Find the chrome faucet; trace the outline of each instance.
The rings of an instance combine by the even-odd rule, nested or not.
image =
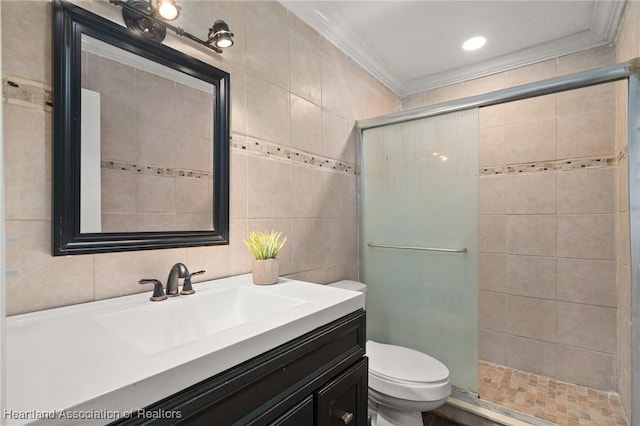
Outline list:
[[[192,273],[189,272],[186,266],[182,263],[176,263],[171,269],[167,280],[166,289],[167,296],[172,297],[178,296],[180,294],[187,295],[195,293],[192,287],[191,278],[194,275],[202,274],[206,271],[203,270]],[[178,293],[179,277],[184,279],[182,292]]]

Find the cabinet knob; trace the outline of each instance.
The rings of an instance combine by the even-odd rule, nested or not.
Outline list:
[[[349,424],[353,420],[354,416],[354,414],[349,412],[344,412],[338,417],[344,422],[342,423],[346,425]]]

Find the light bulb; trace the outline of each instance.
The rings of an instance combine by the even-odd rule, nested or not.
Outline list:
[[[486,38],[482,37],[473,37],[464,42],[462,46],[464,50],[469,51],[477,50],[478,49],[484,46],[486,42]]]
[[[175,20],[179,15],[180,11],[178,7],[173,0],[158,0],[156,7],[157,14],[163,19],[169,21]]]

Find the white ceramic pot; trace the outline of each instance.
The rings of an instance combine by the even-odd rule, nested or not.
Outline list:
[[[277,283],[279,274],[279,264],[278,259],[254,260],[253,265],[253,280],[254,284],[261,285],[268,285]]]

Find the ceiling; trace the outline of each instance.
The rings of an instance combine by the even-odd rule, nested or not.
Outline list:
[[[510,69],[590,48],[614,42],[624,7],[625,0],[576,0],[528,1],[522,0],[500,1],[475,0],[467,1],[421,1],[389,0],[385,1],[329,0],[280,0],[282,4],[352,58],[379,80],[400,96]],[[467,52],[460,48],[463,42],[474,35],[487,37],[487,44],[477,51]]]

